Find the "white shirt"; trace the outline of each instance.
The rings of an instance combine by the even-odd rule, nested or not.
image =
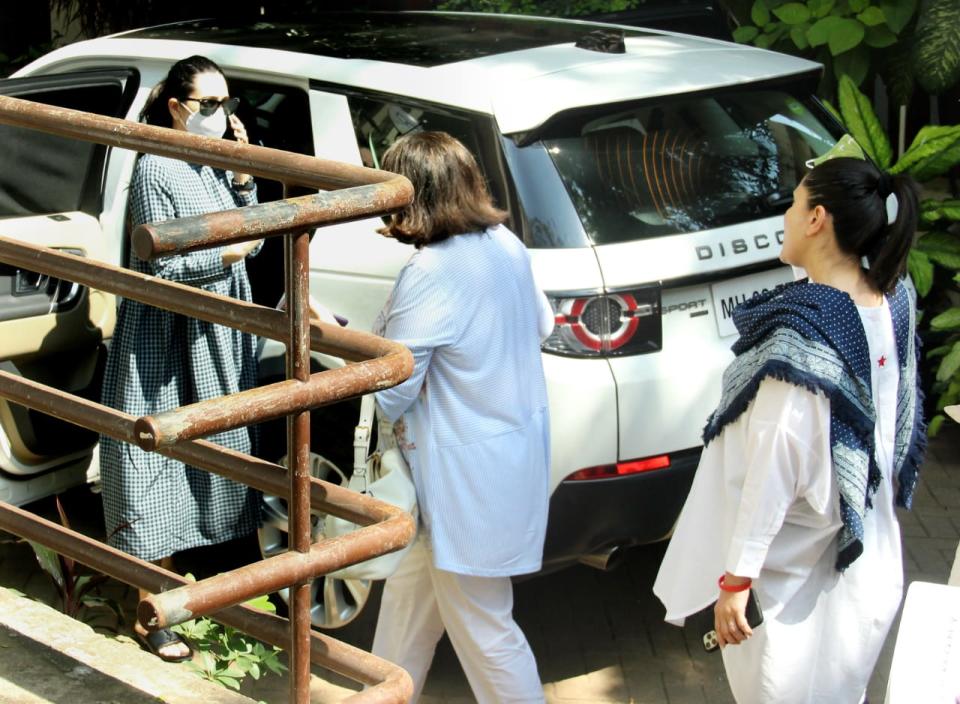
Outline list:
[[[406,382],[376,395],[383,417],[397,423],[398,440],[409,461],[417,490],[423,527],[429,537],[437,568],[477,576],[505,576],[532,572],[540,569],[548,505],[549,429],[546,391],[539,344],[552,328],[552,310],[533,280],[528,253],[519,239],[503,226],[480,233],[458,235],[416,251],[400,274],[381,317],[385,336],[409,347],[414,356],[414,371]]]
[[[748,409],[705,448],[694,482],[653,588],[666,607],[666,620],[677,624],[717,600],[717,578],[725,571],[753,579],[766,621],[745,644],[725,649],[724,658],[730,683],[738,702],[811,703],[821,701],[856,701],[865,687],[902,595],[902,562],[899,530],[894,508],[892,471],[899,367],[891,315],[886,300],[881,307],[858,309],[865,329],[871,362],[871,381],[877,417],[875,439],[882,482],[864,519],[864,552],[842,575],[835,568],[837,554],[836,535],[840,528],[839,499],[830,450],[830,401],[824,396],[779,380],[765,379]]]

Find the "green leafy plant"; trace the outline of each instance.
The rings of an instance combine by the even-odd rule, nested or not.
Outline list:
[[[830,0],[807,0],[801,3],[782,0],[752,0],[749,13],[737,0],[727,0],[726,4],[740,24],[733,36],[740,42],[806,57],[824,64],[825,70],[818,92],[824,98],[833,99],[839,78],[846,75],[858,86],[873,86],[866,78],[874,76],[880,77],[892,105],[898,108],[897,153],[902,154],[905,148],[907,109],[917,85],[931,95],[939,95],[956,85],[960,76],[960,0]]]
[[[802,2],[783,0],[754,0],[750,13],[750,23],[744,23],[734,31],[734,38],[739,42],[814,58],[828,67],[823,88],[832,86],[833,76],[848,75],[859,86],[868,74],[875,54],[887,51],[899,41],[916,13],[917,0],[809,0]]]
[[[50,548],[32,541],[27,541],[34,552],[41,568],[50,576],[57,590],[62,612],[72,618],[83,621],[96,628],[104,628],[116,634],[124,620],[123,608],[115,601],[99,594],[99,587],[109,579],[106,575],[82,572],[83,567],[71,558],[61,555]],[[61,524],[70,530],[70,524],[58,495],[55,500]],[[108,613],[112,616],[114,622],[105,624],[101,619]]]
[[[940,196],[923,198],[920,205],[920,233],[908,260],[909,271],[920,298],[924,299],[925,317],[929,337],[936,340],[936,346],[926,352],[926,357],[937,367],[931,391],[935,395],[937,412],[930,424],[930,434],[935,436],[944,420],[943,407],[960,402],[960,199]],[[878,165],[892,173],[907,173],[925,185],[925,193],[936,194],[936,180],[960,162],[960,126],[927,126],[920,129],[910,146],[897,161],[893,162],[891,146],[868,100],[848,77],[842,77],[838,89],[840,116],[848,131]]]
[[[237,630],[204,617],[179,624],[172,629],[192,642],[197,652],[195,660],[187,663],[188,667],[205,679],[236,690],[240,690],[241,682],[248,676],[257,681],[266,671],[281,674],[287,669],[279,659],[280,649],[274,646],[267,646]],[[246,602],[248,606],[272,613],[276,610],[266,595]]]

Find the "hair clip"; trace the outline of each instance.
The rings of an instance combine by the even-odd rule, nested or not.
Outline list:
[[[899,209],[899,204],[895,193],[891,192],[885,199],[885,207],[887,218],[887,224],[892,225],[896,220]]]

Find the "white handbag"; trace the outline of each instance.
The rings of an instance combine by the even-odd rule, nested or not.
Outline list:
[[[354,438],[354,463],[353,472],[348,485],[350,489],[394,505],[412,514],[415,522],[417,518],[416,491],[406,462],[397,444],[393,431],[393,424],[380,419],[378,423],[378,450],[368,455],[373,421],[376,414],[373,393],[362,397],[360,415]],[[410,544],[400,550],[338,570],[329,575],[337,578],[371,580],[385,579],[393,574],[412,545],[412,539]],[[328,514],[324,525],[326,537],[336,537],[356,530],[358,525],[347,520]]]

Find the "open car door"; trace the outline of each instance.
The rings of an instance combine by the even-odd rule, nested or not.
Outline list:
[[[107,147],[0,124],[0,235],[105,261],[116,261],[119,243],[108,241],[100,222]],[[117,309],[112,295],[0,263],[0,369],[96,400],[99,396],[106,350],[104,342],[112,334]],[[0,399],[0,499],[19,505],[83,481],[97,441],[97,434]],[[134,70],[113,69],[0,80],[0,94],[116,117],[125,116],[139,82]]]

